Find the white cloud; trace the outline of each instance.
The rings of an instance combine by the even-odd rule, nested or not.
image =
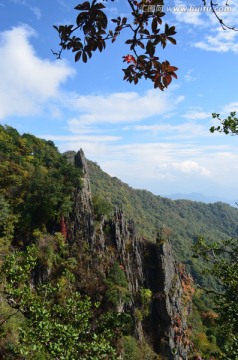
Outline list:
[[[191,82],[197,80],[198,78],[199,77],[195,76],[192,75],[194,71],[193,69],[189,69],[185,75],[184,76],[185,81],[187,82]]]
[[[204,126],[200,124],[190,123],[192,122],[185,122],[187,123],[182,123],[175,125],[171,124],[163,123],[148,125],[137,125],[133,127],[133,130],[138,131],[144,131],[144,132],[148,131],[153,133],[153,135],[157,135],[164,139],[170,139],[174,138],[179,139],[177,138],[184,139],[197,139],[198,135],[200,137],[204,137],[211,136],[210,132],[208,130],[207,126]],[[127,129],[131,131],[131,128]]]
[[[194,111],[187,113],[183,115],[183,117],[191,120],[204,119],[211,118],[211,113],[209,113],[201,111]]]
[[[10,0],[16,4],[24,6],[28,8],[32,11],[36,18],[39,20],[41,19],[41,11],[39,7],[33,6],[28,2],[30,1],[24,0]]]
[[[224,1],[223,4],[216,4],[219,6],[215,7],[215,9],[217,14],[219,18],[221,18],[224,23],[230,27],[233,27],[237,25],[237,20],[238,6],[237,2],[231,1]],[[211,22],[215,25],[217,25],[219,23],[217,18],[216,17],[211,11],[208,15],[210,18]]]
[[[207,51],[211,51],[224,53],[230,51],[238,54],[238,43],[237,45],[238,32],[228,29],[224,30],[219,21],[220,18],[228,27],[233,27],[238,28],[237,20],[238,12],[238,4],[234,2],[228,6],[221,2],[215,7],[218,18],[215,15],[211,10],[210,3],[205,7],[196,3],[195,5],[189,3],[185,3],[180,0],[175,0],[175,9],[177,6],[177,11],[173,12],[176,19],[179,23],[187,24],[191,25],[197,29],[201,30],[196,35],[196,39],[199,35],[201,40],[191,42],[191,46]],[[194,80],[189,72],[185,76],[185,80],[188,81]],[[207,31],[203,31],[205,27]],[[191,31],[191,26],[188,30]]]
[[[224,30],[220,27],[214,27],[216,28],[212,30],[210,35],[205,36],[205,40],[197,42],[193,45],[196,47],[204,50],[218,52],[226,52],[231,51],[237,54],[238,50],[237,37],[237,32],[230,30]]]
[[[178,97],[173,99],[174,104],[176,105],[184,101],[185,100],[185,96],[183,95],[182,95],[178,96]]]
[[[73,74],[73,70],[65,62],[51,61],[39,58],[36,54],[33,48],[29,42],[29,38],[36,35],[32,28],[25,26],[19,26],[7,31],[0,33],[0,65],[1,71],[0,94],[0,119],[13,115],[18,116],[31,115],[39,113],[43,105],[47,103],[50,99],[56,98],[59,94],[59,87],[67,78]]]
[[[174,167],[174,169],[178,170],[188,175],[192,174],[196,174],[202,176],[210,176],[210,171],[204,167],[199,165],[196,161],[188,160],[187,160],[180,163],[172,163],[172,167]]]
[[[225,53],[226,52],[231,51],[238,54],[238,43],[237,45],[238,32],[229,29],[225,30],[222,28],[218,20],[213,13],[207,13],[207,19],[210,24],[210,33],[206,34],[205,38],[203,40],[196,42],[192,45],[203,50],[210,51]],[[225,25],[231,27],[235,26],[237,29],[238,4],[234,2],[228,6],[224,6],[224,10],[221,6],[221,11],[216,12]],[[225,10],[231,10],[229,11],[223,11]]]
[[[72,95],[68,100],[68,106],[83,113],[79,116],[78,121],[74,120],[75,128],[78,124],[106,123],[117,123],[134,122],[151,117],[151,116],[160,115],[170,110],[173,106],[169,101],[169,93],[162,93],[157,90],[148,90],[145,94],[141,95],[136,92],[120,92],[107,95],[91,95],[81,96],[75,95],[72,100]],[[174,100],[174,103],[182,101],[181,96]]]
[[[42,135],[39,137],[46,139],[54,141],[67,142],[68,144],[73,143],[73,146],[75,146],[75,143],[86,142],[86,141],[91,142],[111,142],[116,141],[121,139],[121,137],[117,136],[108,136],[104,135],[100,136],[90,135],[89,136],[85,135],[78,136],[68,135]]]
[[[230,114],[230,112],[234,112],[235,111],[238,117],[238,100],[237,102],[233,102],[226,105],[222,107],[222,108],[221,112],[225,114],[223,115],[226,116]]]
[[[205,26],[207,25],[203,18],[202,17],[202,12],[200,11],[192,11],[193,7],[179,0],[175,0],[175,4],[174,8],[178,11],[174,11],[173,13],[177,21],[182,23],[189,24],[195,26]]]
[[[182,95],[176,97],[173,93],[173,101],[171,101],[171,96],[172,90],[162,93],[157,90],[150,90],[142,94],[135,92],[120,92],[103,95],[89,95],[81,96],[77,94],[69,95],[67,99],[64,102],[70,109],[76,112],[81,112],[82,114],[76,117],[76,116],[68,120],[68,130],[74,134],[99,133],[101,132],[100,126],[104,126],[110,124],[118,125],[126,123],[130,123],[142,121],[154,116],[160,116],[168,114],[175,106],[184,100],[184,96]]]

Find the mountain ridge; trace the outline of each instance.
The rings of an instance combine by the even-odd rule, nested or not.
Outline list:
[[[162,196],[173,200],[189,200],[198,202],[202,202],[207,204],[212,203],[221,202],[229,205],[235,207],[237,206],[237,202],[238,201],[216,196],[207,196],[201,193],[191,192],[193,193],[175,193],[168,195],[164,195]]]
[[[98,164],[88,160],[88,164],[91,187],[93,196],[97,195],[108,202],[112,208],[119,208],[123,210],[125,216],[129,219],[134,219],[139,236],[154,242],[158,234],[162,231],[168,232],[176,259],[185,263],[193,277],[203,286],[207,284],[208,278],[204,278],[202,274],[202,266],[197,260],[192,258],[192,247],[199,235],[204,236],[209,242],[220,241],[232,237],[236,237],[238,233],[238,209],[227,204],[219,202],[212,204],[207,204],[199,202],[194,202],[190,200],[172,200],[152,193],[146,190],[142,190],[134,189],[117,178],[109,175],[102,170]]]

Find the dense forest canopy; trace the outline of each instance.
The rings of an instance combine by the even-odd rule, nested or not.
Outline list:
[[[7,221],[14,222],[15,231],[15,235],[24,231],[25,242],[33,229],[44,224],[46,227],[55,222],[60,222],[60,218],[70,210],[72,198],[72,190],[76,187],[80,187],[80,171],[69,165],[66,160],[60,154],[52,141],[43,140],[29,134],[20,135],[16,130],[10,127],[0,125],[0,155],[1,159],[0,168],[1,175],[0,184],[0,192],[2,208],[9,209]],[[8,235],[11,239],[11,231],[2,229],[9,234]]]

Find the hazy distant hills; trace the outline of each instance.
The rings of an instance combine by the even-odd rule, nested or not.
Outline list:
[[[219,197],[211,196],[206,196],[200,193],[194,193],[184,194],[178,193],[174,193],[170,195],[165,195],[163,196],[172,200],[188,200],[206,203],[207,204],[211,203],[220,202],[226,203],[232,206],[237,207],[236,202],[238,202],[237,198],[233,200]]]

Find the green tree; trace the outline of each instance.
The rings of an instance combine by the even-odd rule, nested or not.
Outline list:
[[[100,220],[102,216],[108,216],[112,214],[112,212],[113,208],[111,203],[104,198],[99,194],[97,194],[93,196],[92,200],[93,204],[93,208],[95,216],[98,220]]]
[[[0,126],[0,213],[2,216],[0,222],[0,238],[4,232],[6,238],[7,233],[13,235],[17,233],[23,238],[27,241],[34,229],[40,227],[49,225],[49,223],[59,224],[61,218],[70,212],[72,207],[72,197],[74,190],[80,188],[82,175],[81,170],[68,163],[66,158],[60,154],[58,150],[52,142],[36,138],[35,136],[28,134],[21,135],[13,128],[6,126]],[[8,210],[9,216],[5,217]]]
[[[106,287],[107,285],[106,297],[109,302],[110,303],[115,306],[119,308],[123,307],[125,303],[126,303],[130,302],[131,298],[130,297],[130,293],[128,287],[128,283],[124,270],[118,263],[119,262],[115,262],[111,268],[107,278],[105,281]]]
[[[3,256],[7,254],[9,250],[9,247],[13,238],[14,231],[15,225],[17,221],[17,216],[12,213],[10,206],[6,199],[0,193],[0,261],[2,260]]]
[[[1,274],[4,286],[3,291],[6,301],[10,306],[22,314],[25,320],[19,330],[19,342],[15,346],[13,350],[16,356],[22,355],[25,359],[50,359],[75,360],[80,359],[85,360],[114,359],[116,354],[114,349],[111,344],[114,335],[110,328],[102,327],[103,321],[99,317],[95,317],[99,304],[93,303],[88,296],[83,296],[75,287],[75,279],[71,272],[66,270],[55,279],[42,283],[34,284],[33,273],[39,262],[38,250],[36,246],[29,246],[25,252],[18,251],[7,256],[3,265]]]
[[[220,123],[221,125],[216,126],[212,126],[210,129],[210,132],[213,133],[216,131],[220,132],[221,133],[225,133],[226,135],[230,134],[231,135],[238,135],[238,119],[236,116],[236,112],[230,112],[230,115],[226,117],[228,118],[222,119],[221,120],[220,114],[216,113],[213,113],[212,115],[213,119],[217,119]]]
[[[208,291],[216,295],[215,299],[218,309],[219,316],[217,322],[219,333],[218,338],[219,344],[224,352],[224,359],[236,360],[238,357],[238,239],[234,238],[217,243],[208,244],[203,237],[199,237],[197,243],[194,248],[196,255],[202,257],[210,266],[204,272],[209,273],[216,277],[218,283],[221,287],[221,291],[213,290]],[[230,113],[226,118],[222,119],[219,113],[213,113],[212,117],[220,122],[220,125],[210,127],[210,133],[219,132],[228,135],[238,135],[238,119],[236,116],[236,111]]]
[[[219,287],[214,289],[207,290],[207,292],[215,294],[215,300],[218,316],[216,323],[218,330],[218,344],[221,348],[224,354],[221,359],[234,360],[238,359],[238,239],[231,239],[225,240],[220,243],[216,243],[216,242],[208,244],[203,237],[199,236],[197,242],[194,247],[195,256],[201,257],[208,265],[203,273],[210,274],[216,278]]]

